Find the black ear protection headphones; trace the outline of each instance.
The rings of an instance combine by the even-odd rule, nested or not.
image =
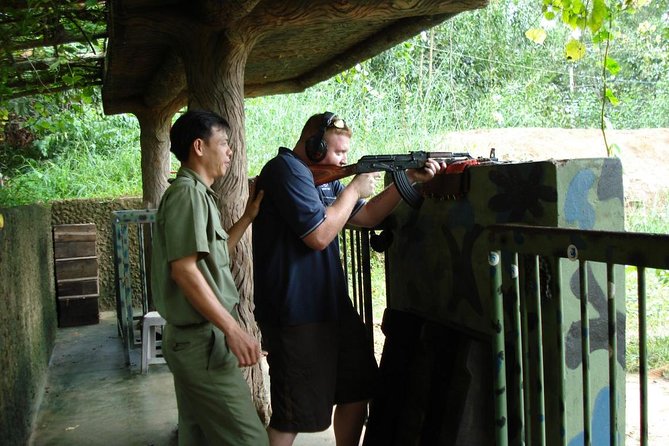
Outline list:
[[[327,153],[327,144],[323,138],[326,130],[332,124],[335,114],[330,112],[325,112],[319,129],[318,133],[310,137],[305,143],[305,148],[306,154],[309,160],[315,163],[319,162],[324,159]]]

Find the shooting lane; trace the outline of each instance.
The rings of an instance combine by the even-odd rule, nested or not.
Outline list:
[[[372,246],[385,251],[387,303],[382,326],[385,337],[377,396],[372,400],[364,445],[495,445],[495,416],[492,305],[487,225],[509,223],[566,228],[624,231],[624,206],[621,162],[613,158],[487,164],[467,167],[462,174],[440,175],[423,187],[424,203],[417,210],[403,202],[384,224]],[[527,403],[519,406],[518,389],[523,378],[517,364],[518,351],[507,345],[506,363],[508,406],[508,444],[583,444],[583,425],[578,262],[540,258],[540,312],[528,312],[529,339],[542,335],[533,331],[538,317],[543,317],[543,340],[539,347],[526,353],[529,366],[535,369],[539,353],[543,362],[543,385],[526,374],[526,401],[535,401],[541,393],[545,407]],[[606,265],[588,263],[588,295],[590,306],[590,385],[593,438],[609,435]],[[619,382],[618,415],[624,427],[624,279],[616,283]],[[519,407],[526,417],[542,424],[522,423],[514,414]],[[505,296],[504,313],[507,320],[513,311]],[[505,324],[505,334],[514,336],[513,324]],[[564,352],[558,350],[558,336],[562,336]],[[555,325],[556,315],[562,317],[562,329]],[[505,277],[501,289],[507,290],[510,279]],[[563,382],[556,371],[565,370]],[[528,435],[530,442],[522,443],[521,437]],[[558,420],[560,410],[564,415],[564,423]],[[553,298],[561,292],[561,299]]]

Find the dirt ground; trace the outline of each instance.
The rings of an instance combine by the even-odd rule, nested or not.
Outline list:
[[[491,148],[495,148],[497,157],[501,160],[520,161],[533,160],[607,157],[602,131],[598,129],[514,128],[509,129],[488,129],[448,133],[437,149],[447,151],[467,151],[476,156],[488,156]],[[623,130],[610,130],[605,133],[609,146],[618,145],[613,154],[621,159],[623,166],[623,178],[626,202],[645,201],[655,198],[660,191],[669,192],[669,128],[655,129]]]
[[[511,129],[488,129],[448,133],[435,150],[439,151],[468,152],[475,156],[488,156],[491,148],[495,148],[497,157],[501,160],[517,161],[555,159],[592,158],[607,157],[606,148],[601,130],[593,129],[515,128]],[[623,179],[626,203],[644,202],[660,199],[664,203],[669,193],[669,129],[612,130],[605,132],[609,145],[617,145],[613,154],[621,159],[623,167]],[[652,371],[648,380],[649,446],[663,446],[669,444],[669,380],[663,378],[662,371]],[[632,446],[639,444],[640,423],[639,408],[639,375],[631,374],[627,376],[625,445]]]

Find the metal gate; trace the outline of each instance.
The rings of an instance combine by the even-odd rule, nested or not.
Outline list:
[[[495,309],[492,322],[496,335],[493,342],[495,365],[496,445],[519,444],[537,445],[552,444],[567,445],[568,437],[547,435],[547,428],[556,427],[552,432],[564,432],[567,421],[580,412],[583,445],[624,444],[624,400],[620,401],[619,395],[624,394],[624,345],[623,327],[619,327],[621,309],[616,307],[616,290],[623,281],[622,264],[637,267],[638,292],[640,396],[640,445],[648,445],[648,424],[646,298],[646,268],[669,269],[669,236],[664,235],[538,227],[508,224],[489,227],[491,291]],[[592,284],[589,269],[598,265],[606,269],[606,311],[598,310],[598,319],[606,316],[608,360],[608,424],[608,429],[597,429],[593,417],[595,403],[590,389],[591,373],[590,363],[594,349],[590,335],[594,303],[589,288]],[[580,348],[582,365],[579,383],[568,383],[565,373],[566,328],[562,316],[562,290],[553,286],[551,300],[547,302],[544,273],[547,264],[557,276],[572,262],[577,266],[580,307]],[[573,384],[581,390],[581,409],[570,413],[565,394]],[[543,357],[549,351],[562,360],[556,364],[557,370],[547,370]],[[507,421],[511,418],[520,420],[520,436],[511,439]],[[560,400],[555,413],[548,410],[549,393],[557,394]],[[558,377],[548,383],[546,378],[549,373]],[[556,342],[546,343],[547,334]],[[601,431],[607,431],[608,438],[602,438]],[[548,330],[557,330],[557,337]],[[534,328],[530,335],[530,321]],[[620,365],[621,350],[623,361]]]

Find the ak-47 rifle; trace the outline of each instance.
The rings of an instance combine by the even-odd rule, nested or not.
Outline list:
[[[410,205],[415,208],[421,207],[422,195],[414,189],[410,183],[406,173],[407,169],[416,169],[424,167],[429,157],[439,162],[445,162],[447,166],[460,161],[472,161],[468,164],[479,164],[479,162],[496,162],[494,149],[492,149],[489,158],[475,158],[465,152],[436,152],[412,151],[407,154],[389,155],[366,155],[359,159],[357,163],[345,166],[311,165],[309,167],[313,174],[316,186],[356,174],[385,171],[391,173],[395,184],[402,198]]]

